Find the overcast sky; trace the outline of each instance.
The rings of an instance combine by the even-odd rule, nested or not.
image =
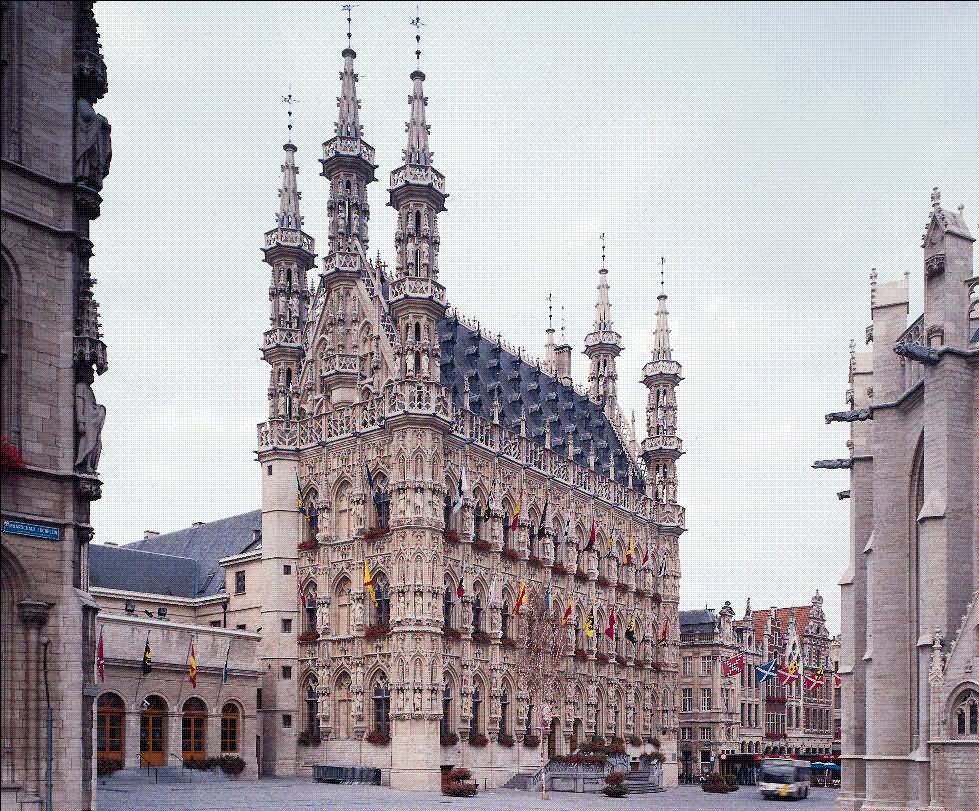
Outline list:
[[[969,223],[976,219],[977,5],[968,3],[815,5],[429,4],[422,6],[423,61],[436,166],[448,177],[448,210],[441,218],[441,277],[452,303],[513,343],[542,355],[548,291],[565,311],[577,382],[586,380],[587,360],[580,352],[594,316],[600,232],[607,234],[613,316],[626,348],[619,360],[620,395],[644,432],[645,389],[637,381],[651,351],[659,257],[665,255],[674,355],[684,366],[677,425],[687,454],[679,462],[680,499],[687,509],[680,606],[702,607],[805,604],[818,587],[834,631],[840,626],[838,586],[848,550],[848,503],[836,500],[848,475],[810,469],[812,459],[846,456],[844,427],[824,425],[823,413],[844,408],[849,341],[869,323],[868,271],[877,266],[882,281],[911,272],[913,317],[921,303],[921,238],[934,185],[950,208],[964,202]],[[265,418],[268,369],[257,352],[268,317],[269,268],[261,262],[262,233],[273,226],[286,117],[281,97],[292,89],[305,227],[325,253],[327,182],[318,176],[322,142],[332,136],[346,23],[339,3],[100,3],[96,5],[111,90],[97,107],[112,123],[113,160],[100,219],[93,224],[95,274],[111,368],[94,389],[108,410],[101,465],[105,496],[92,508],[98,541],[124,542],[260,507],[255,425]],[[386,202],[387,173],[401,163],[414,54],[413,3],[361,3],[352,14],[365,139],[377,148],[379,182],[370,187],[372,255],[378,250],[392,266],[394,217]]]

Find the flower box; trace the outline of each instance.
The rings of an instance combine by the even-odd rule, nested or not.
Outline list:
[[[386,746],[390,743],[390,737],[387,732],[374,730],[368,733],[366,737],[367,742],[379,747]]]
[[[441,790],[444,795],[458,797],[471,797],[476,795],[478,791],[478,784],[471,780],[472,776],[469,769],[461,767],[456,767],[447,772],[443,773],[441,783]]]
[[[386,637],[390,632],[390,625],[385,624],[368,626],[365,630],[365,638],[372,639]]]
[[[603,576],[599,576],[597,579],[597,584],[602,587],[606,587],[610,585],[610,581],[607,577]]]
[[[657,672],[661,672],[663,668],[662,664],[659,662],[652,662],[650,666],[653,670]]]
[[[303,730],[297,737],[297,745],[304,747],[310,747],[319,745],[321,741],[319,733],[311,730]]]
[[[512,735],[508,734],[500,734],[498,737],[498,742],[502,747],[509,748],[513,748],[515,741]]]
[[[448,747],[453,746],[457,744],[459,739],[457,733],[451,733],[449,734],[440,736],[440,745],[444,747]]]
[[[520,559],[520,554],[517,550],[510,548],[505,548],[502,553],[505,558],[516,561]]]
[[[318,640],[320,636],[319,632],[315,631],[310,631],[299,634],[297,637],[297,642],[312,642]]]
[[[364,535],[364,540],[372,540],[380,538],[390,533],[390,528],[386,527],[372,527],[367,529]]]
[[[788,699],[784,696],[765,696],[765,702],[769,704],[786,704]]]
[[[449,628],[443,627],[442,632],[444,638],[453,639],[461,639],[461,632],[457,629],[453,628]]]
[[[625,593],[629,590],[627,584],[621,582],[616,584],[615,589],[618,593]]]
[[[635,595],[639,598],[644,598],[648,596],[648,592],[642,588],[635,588]]]
[[[653,592],[650,596],[651,600],[656,603],[662,603],[662,595],[658,592]]]
[[[477,539],[473,544],[474,548],[479,552],[488,552],[491,550],[492,546],[490,542],[485,540],[481,540]]]
[[[318,541],[314,540],[310,540],[297,545],[297,551],[308,551],[317,549],[319,545]]]
[[[528,566],[535,568],[543,568],[544,564],[543,560],[535,556],[528,557]]]
[[[634,734],[630,736],[629,741],[630,745],[637,747],[641,746],[643,743],[643,739],[638,735]]]
[[[469,745],[476,748],[483,748],[487,746],[489,742],[489,740],[486,735],[479,733],[469,736]]]
[[[552,567],[552,571],[554,574],[565,575],[569,572],[564,565],[559,563],[555,563]]]
[[[620,665],[626,666],[627,662],[626,658],[623,656],[616,656],[616,662]]]
[[[472,634],[472,641],[478,644],[489,644],[491,640],[490,636],[487,632],[483,631],[474,631]]]
[[[588,655],[586,651],[582,649],[577,649],[574,654],[577,659],[582,660],[588,660]]]
[[[461,533],[456,530],[443,530],[443,536],[446,541],[452,543],[458,543],[461,539]]]
[[[589,754],[576,753],[568,755],[556,755],[551,757],[551,762],[576,766],[580,766],[595,769],[603,769],[608,763],[608,757],[603,754]]]
[[[579,570],[580,571],[576,571],[574,576],[576,581],[581,582],[588,582],[588,577],[587,573],[583,572]]]
[[[515,640],[507,638],[503,638],[500,643],[502,647],[510,649],[516,649],[517,645]]]
[[[532,734],[524,735],[523,742],[523,746],[527,748],[537,748],[540,744],[540,736]]]
[[[604,663],[608,663],[610,660],[608,655],[604,653],[600,652],[596,654],[597,661]]]

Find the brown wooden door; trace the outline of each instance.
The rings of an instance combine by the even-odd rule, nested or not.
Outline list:
[[[165,750],[166,732],[166,716],[162,711],[153,708],[143,711],[140,720],[140,750],[141,766],[165,766],[166,754]]]

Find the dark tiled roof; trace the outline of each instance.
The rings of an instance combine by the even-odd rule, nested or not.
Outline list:
[[[679,621],[681,633],[713,632],[717,626],[717,617],[711,609],[696,609],[698,610],[679,611]]]
[[[551,427],[551,450],[566,455],[566,436],[569,429],[574,429],[574,461],[588,468],[590,447],[594,446],[596,454],[596,472],[608,477],[610,457],[614,456],[616,482],[627,487],[629,463],[627,454],[601,406],[509,352],[452,317],[439,321],[438,332],[441,349],[441,384],[451,392],[456,406],[462,407],[465,382],[469,381],[471,410],[486,420],[492,420],[494,397],[498,391],[501,425],[519,433],[522,410],[526,409],[527,437],[544,446],[546,423]],[[633,474],[633,488],[644,489],[644,483],[638,474]]]
[[[251,512],[189,527],[178,531],[149,538],[121,547],[92,546],[90,558],[91,582],[93,586],[181,596],[212,596],[224,589],[224,571],[218,563],[220,559],[260,548],[262,542],[254,539],[254,530],[261,530],[261,510]],[[190,580],[182,584],[174,583],[175,571]]]
[[[93,544],[89,550],[90,583],[92,587],[110,588],[128,591],[186,597],[195,597],[200,587],[201,564],[193,559],[149,552],[130,548]]]

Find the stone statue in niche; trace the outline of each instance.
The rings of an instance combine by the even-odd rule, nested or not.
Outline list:
[[[75,182],[83,184],[96,191],[101,190],[104,178],[108,175],[112,155],[111,150],[111,127],[105,117],[95,111],[89,100],[82,97],[77,99],[75,120],[76,142],[74,169]]]
[[[96,401],[91,385],[94,380],[94,371],[85,368],[75,386],[75,420],[78,439],[75,468],[80,473],[94,473],[97,469],[98,463],[102,448],[101,433],[105,421],[106,409]]]

